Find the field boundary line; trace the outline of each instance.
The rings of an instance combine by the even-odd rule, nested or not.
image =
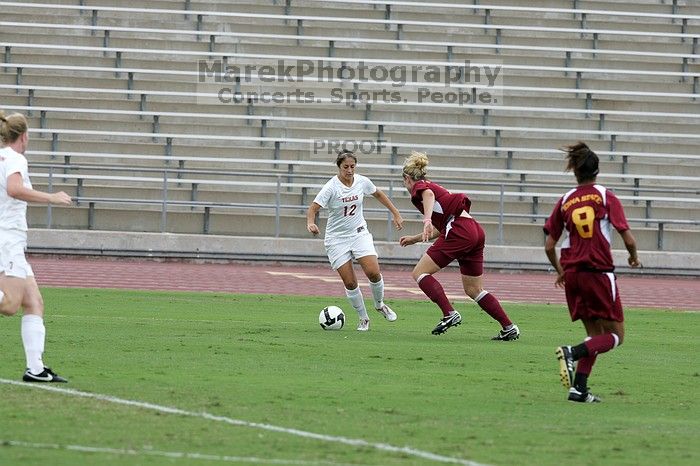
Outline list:
[[[159,405],[153,403],[124,399],[112,396],[46,385],[33,384],[0,378],[0,383],[27,388],[36,389],[78,397],[86,398],[165,413],[198,418],[239,426],[292,435],[326,442],[341,443],[346,445],[372,448],[381,451],[404,454],[438,462],[457,464],[468,466],[487,466],[487,465],[460,458],[446,456],[413,448],[409,446],[400,447],[385,443],[374,443],[367,440],[322,434],[296,429],[236,419],[204,412],[197,412],[189,411],[178,408]]]
[[[340,466],[360,466],[359,464],[339,463],[321,460],[317,461],[292,460],[273,458],[247,457],[227,455],[220,455],[186,452],[178,452],[158,450],[143,449],[139,450],[130,448],[126,449],[106,447],[98,447],[81,445],[46,443],[38,443],[10,440],[4,440],[0,439],[0,446],[19,447],[62,450],[91,453],[100,453],[137,456],[150,456],[163,457],[175,459],[190,459],[240,463],[238,462],[269,464],[300,465],[306,465],[311,466],[315,465]]]

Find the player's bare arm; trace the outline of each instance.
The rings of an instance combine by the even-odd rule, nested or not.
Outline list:
[[[415,235],[409,235],[401,237],[399,241],[401,247],[405,247],[423,241],[423,232]],[[439,237],[441,233],[434,228],[428,240],[429,242]]]
[[[422,199],[424,211],[423,230],[422,237],[422,241],[426,242],[431,240],[435,231],[432,225],[431,219],[435,202],[435,195],[431,189],[425,189],[422,193]]]
[[[636,240],[630,230],[626,230],[620,234],[626,247],[629,254],[628,260],[628,264],[632,267],[641,267],[641,263],[638,257],[636,244]]]
[[[45,203],[66,205],[70,205],[72,201],[71,197],[63,191],[61,191],[54,193],[48,193],[27,188],[23,185],[22,177],[20,173],[12,173],[7,179],[7,191],[8,195],[16,199],[28,202]]]
[[[378,189],[372,195],[383,205],[390,211],[393,217],[393,225],[397,230],[401,230],[403,227],[403,223],[404,221],[400,213],[393,203],[385,193]]]
[[[555,281],[555,286],[560,287],[560,288],[564,286],[564,272],[556,253],[556,241],[550,236],[552,235],[547,235],[545,242],[545,252],[550,262],[555,269],[557,273],[557,277]]]
[[[315,202],[312,202],[307,211],[307,231],[315,235],[319,235],[320,231],[318,227],[315,223],[316,216],[320,210],[321,206]]]

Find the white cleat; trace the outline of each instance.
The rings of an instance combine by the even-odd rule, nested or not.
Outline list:
[[[383,303],[381,307],[376,309],[379,313],[383,315],[386,320],[390,322],[393,322],[397,320],[397,315],[390,307]]]
[[[369,323],[370,323],[369,319],[360,319],[357,329],[357,331],[369,331]]]

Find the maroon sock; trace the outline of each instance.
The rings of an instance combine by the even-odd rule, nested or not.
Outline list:
[[[596,361],[597,356],[588,356],[582,358],[578,360],[576,368],[576,374],[581,373],[587,376],[591,374],[592,368]]]
[[[418,283],[419,287],[426,295],[429,298],[439,306],[444,316],[447,316],[454,310],[450,302],[446,296],[443,288],[437,280],[431,275],[425,275]]]
[[[578,360],[576,371],[573,383],[574,387],[580,392],[583,393],[588,391],[587,382],[589,376],[596,361],[596,356],[586,356]]]
[[[598,335],[592,337],[588,340],[584,342],[584,344],[588,350],[589,355],[593,356],[607,352],[614,348],[617,340],[610,332],[606,334]]]
[[[496,298],[488,292],[482,292],[481,297],[477,296],[477,304],[487,313],[501,324],[503,329],[512,324],[506,313]]]

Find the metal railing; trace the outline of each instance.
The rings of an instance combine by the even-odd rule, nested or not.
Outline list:
[[[160,232],[168,232],[168,214],[183,208],[191,210],[200,209],[202,214],[201,233],[208,235],[211,215],[214,209],[252,213],[262,211],[272,212],[274,219],[274,237],[281,237],[281,220],[283,215],[303,218],[303,214],[308,206],[310,189],[319,190],[329,175],[302,175],[311,182],[285,182],[282,174],[261,174],[257,176],[273,177],[275,182],[218,180],[199,178],[183,178],[181,168],[144,168],[113,167],[119,171],[145,171],[161,176],[124,176],[60,173],[55,172],[66,167],[43,164],[43,168],[48,169],[48,173],[33,173],[31,178],[46,179],[50,192],[60,183],[75,182],[76,205],[87,204],[88,210],[87,229],[95,229],[95,213],[98,206],[125,205],[156,206],[160,208]],[[468,194],[474,199],[497,198],[499,207],[498,212],[473,211],[477,218],[496,219],[498,232],[497,237],[498,244],[505,244],[504,233],[508,220],[522,220],[533,223],[548,217],[540,212],[542,199],[550,200],[552,205],[562,195],[557,193],[510,190],[511,186],[495,181],[480,184],[492,189],[484,190],[469,189]],[[674,225],[694,227],[700,225],[700,220],[654,218],[650,215],[652,202],[670,203],[695,209],[700,208],[700,197],[683,198],[663,196],[617,195],[623,201],[643,201],[646,206],[646,219],[630,218],[630,222],[643,225],[646,229],[656,224],[658,250],[663,250],[665,226]],[[274,194],[275,202],[259,202],[251,203],[204,201],[197,199],[196,194],[204,184],[226,189],[263,188],[270,194]],[[84,196],[83,194],[85,180],[97,182],[117,182],[127,186],[160,190],[160,199],[150,199],[135,197],[116,197]],[[385,209],[366,207],[365,211],[370,219],[377,219],[385,215],[387,224],[386,241],[392,240],[394,233],[390,215]],[[527,212],[506,212],[506,199],[521,202],[525,199],[531,199],[531,211]],[[189,200],[169,199],[173,186],[190,185],[191,195]],[[291,189],[301,194],[300,203],[291,204],[282,202],[284,191]],[[393,198],[398,181],[389,179],[388,186],[377,186]],[[53,224],[53,209],[58,207],[48,206],[46,224],[50,229]],[[409,221],[420,217],[415,210],[401,210]],[[462,192],[459,188],[453,192]]]

